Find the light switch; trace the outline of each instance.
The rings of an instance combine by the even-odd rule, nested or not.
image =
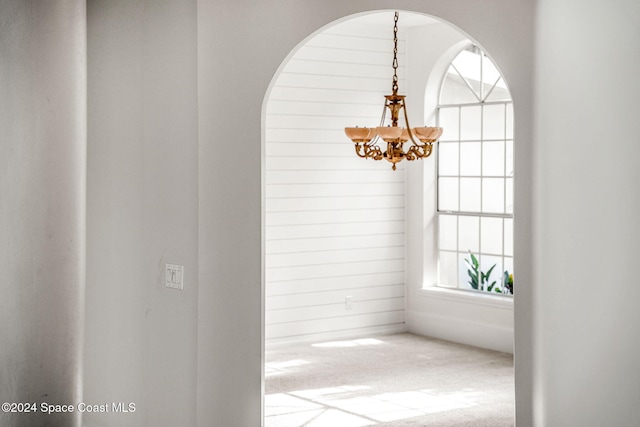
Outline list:
[[[170,264],[166,264],[165,275],[165,282],[167,287],[180,290],[184,290],[184,267],[181,265]]]

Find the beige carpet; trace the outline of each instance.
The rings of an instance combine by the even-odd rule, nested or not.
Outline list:
[[[501,427],[514,425],[514,388],[512,355],[494,352],[408,334],[398,334],[329,343],[302,344],[266,350],[265,427],[349,427],[372,426],[387,427],[430,426]]]

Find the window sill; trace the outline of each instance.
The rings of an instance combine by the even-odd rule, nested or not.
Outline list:
[[[434,286],[431,286],[420,289],[420,294],[425,297],[436,299],[454,301],[460,303],[478,305],[482,305],[496,308],[513,310],[513,296],[509,296],[497,294],[489,294],[485,293],[452,289]]]

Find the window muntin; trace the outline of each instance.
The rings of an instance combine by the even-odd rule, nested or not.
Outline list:
[[[472,253],[481,272],[489,275],[483,291],[495,282],[492,292],[510,293],[503,282],[513,271],[513,112],[512,102],[504,80],[491,60],[477,46],[469,46],[454,58],[443,80],[438,109],[438,122],[445,130],[438,144],[437,157],[438,171],[437,200],[438,284],[445,287],[471,290],[469,271],[474,274]]]

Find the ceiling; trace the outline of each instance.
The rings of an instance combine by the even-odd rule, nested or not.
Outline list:
[[[367,25],[381,25],[392,26],[394,21],[394,11],[383,11],[379,12],[375,12],[361,15],[357,17],[353,18],[352,22],[355,23]],[[398,25],[400,27],[411,27],[428,25],[440,22],[436,19],[428,16],[412,12],[404,12],[400,11]]]

